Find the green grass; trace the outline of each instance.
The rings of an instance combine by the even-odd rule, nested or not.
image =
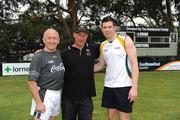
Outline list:
[[[180,120],[180,92],[180,72],[141,72],[139,80],[139,93],[137,101],[134,104],[134,110],[131,116],[131,120]],[[29,114],[30,111],[31,97],[27,84],[27,76],[11,76],[7,77],[0,77],[0,120],[32,120],[32,118]],[[99,72],[96,76],[96,84],[97,96],[93,98],[94,100],[94,107],[93,120],[107,120],[107,114],[105,109],[101,107],[101,103],[104,74]],[[62,120],[59,115],[58,120]]]

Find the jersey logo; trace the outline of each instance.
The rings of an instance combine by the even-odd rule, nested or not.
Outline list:
[[[113,49],[122,49],[120,47],[116,47]]]
[[[55,62],[53,60],[49,60],[48,63],[51,64]]]
[[[87,56],[91,56],[91,53],[89,49],[86,49],[86,54]]]
[[[60,71],[64,71],[65,69],[63,63],[60,63],[58,66],[54,65],[51,67],[51,73],[54,73]]]
[[[56,58],[59,57],[55,55],[51,58]]]

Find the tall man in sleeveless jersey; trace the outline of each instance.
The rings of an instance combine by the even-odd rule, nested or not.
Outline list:
[[[121,120],[130,120],[130,114],[132,110],[133,101],[136,99],[137,95],[138,78],[139,74],[137,58],[136,49],[130,37],[126,35],[118,35],[116,32],[116,22],[113,18],[109,17],[105,17],[102,21],[101,25],[101,29],[103,33],[107,40],[101,43],[100,50],[100,55],[99,62],[94,66],[94,70],[95,72],[101,70],[106,64],[106,72],[105,77],[103,94],[102,101],[102,106],[107,108],[108,112],[108,116],[109,120],[114,120],[118,117]]]

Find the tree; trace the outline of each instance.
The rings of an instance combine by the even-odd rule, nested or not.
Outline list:
[[[180,21],[180,1],[178,0],[122,0],[67,0],[63,5],[61,0],[46,0],[42,1],[34,0],[0,0],[0,33],[1,31],[0,40],[0,48],[4,48],[1,45],[6,46],[6,49],[1,49],[0,54],[7,57],[12,55],[6,53],[10,53],[14,56],[18,56],[17,53],[20,56],[33,52],[33,50],[38,49],[42,46],[42,34],[44,30],[50,27],[57,29],[60,33],[62,37],[61,45],[61,49],[70,44],[72,40],[71,33],[75,28],[77,24],[82,23],[86,23],[89,28],[91,33],[90,36],[93,40],[99,41],[103,37],[98,35],[101,34],[99,27],[100,23],[103,16],[110,15],[118,20],[118,25],[126,25],[127,23],[131,23],[135,26],[137,25],[133,18],[140,17],[145,20],[148,26],[156,26],[163,27],[161,26],[169,27],[173,26],[173,22],[176,20]],[[172,12],[171,6],[175,5],[175,12]],[[12,54],[12,50],[5,50],[10,47],[12,47],[14,52]],[[21,8],[25,8],[23,12]],[[22,48],[17,46],[22,45]],[[17,50],[20,49],[20,51]]]

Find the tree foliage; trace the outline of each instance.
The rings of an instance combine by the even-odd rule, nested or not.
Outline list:
[[[91,38],[98,40],[102,38],[101,33],[99,29],[100,22],[103,17],[109,15],[113,16],[117,20],[119,25],[126,25],[130,23],[135,26],[137,26],[135,18],[140,17],[146,21],[146,26],[168,27],[172,27],[174,21],[180,21],[180,0],[66,0],[63,4],[61,0],[40,0],[42,1],[34,0],[1,0],[0,3],[0,49],[1,61],[7,61],[6,57],[17,61],[21,60],[22,56],[26,54],[30,53],[37,49],[42,48],[42,35],[45,30],[50,27],[57,29],[61,35],[62,39],[61,44],[61,48],[63,48],[72,42],[71,31],[73,31],[76,25],[80,23],[86,23],[89,28],[91,32]],[[171,8],[174,6],[174,9]]]

